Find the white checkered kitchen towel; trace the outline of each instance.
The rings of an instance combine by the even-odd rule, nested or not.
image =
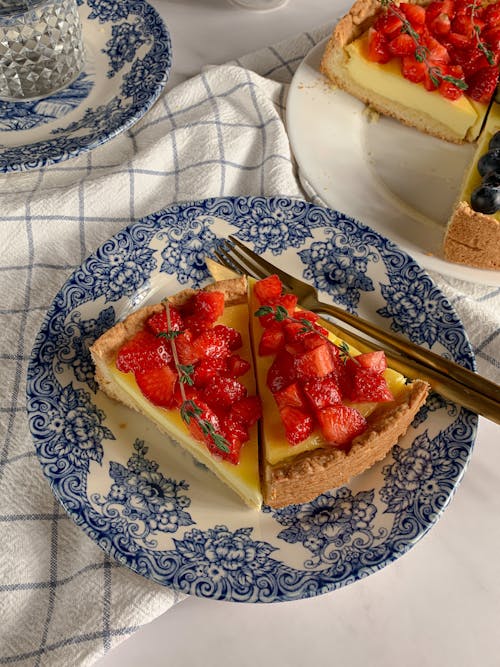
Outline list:
[[[283,122],[287,85],[302,58],[329,30],[321,29],[244,58],[232,65],[210,68],[164,95],[137,126],[97,150],[47,169],[0,177],[0,317],[2,374],[0,408],[0,665],[30,666],[87,665],[179,600],[173,591],[155,585],[110,561],[67,517],[53,497],[34,454],[25,411],[25,385],[26,367],[32,343],[53,297],[70,273],[100,244],[130,222],[175,202],[215,196],[248,194],[305,196],[298,183]],[[480,373],[500,381],[498,345],[500,302],[498,288],[476,287],[434,276],[463,319],[475,349]]]

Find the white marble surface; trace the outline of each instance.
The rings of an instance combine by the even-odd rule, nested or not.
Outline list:
[[[500,667],[500,428],[481,418],[475,451],[469,469],[452,502],[437,525],[408,554],[380,572],[344,589],[310,600],[271,605],[243,605],[189,598],[140,630],[97,663],[97,667],[175,666],[240,667],[266,663],[279,667],[311,665],[437,667]],[[224,0],[151,0],[167,24],[172,36],[175,57],[169,87],[197,73],[204,64],[218,64],[329,21],[346,3],[342,0],[334,3],[317,0],[289,0],[287,5],[273,12],[254,12],[236,8]]]

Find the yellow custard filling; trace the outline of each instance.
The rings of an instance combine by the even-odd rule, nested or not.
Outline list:
[[[428,91],[420,84],[413,83],[402,76],[399,59],[394,59],[384,64],[373,62],[367,59],[368,45],[368,34],[366,33],[348,45],[345,49],[348,56],[346,66],[352,79],[365,88],[373,90],[390,100],[424,114],[446,126],[460,139],[475,140],[479,134],[488,105],[475,102],[464,96],[454,101],[446,99],[437,91]]]

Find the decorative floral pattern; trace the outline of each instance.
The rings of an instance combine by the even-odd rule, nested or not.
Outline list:
[[[270,201],[265,198],[255,198],[251,207],[246,206],[243,202],[238,208],[237,215],[234,222],[238,228],[238,236],[242,241],[251,242],[254,246],[254,250],[259,254],[269,251],[276,255],[282,254],[283,247],[296,248],[303,246],[306,241],[312,238],[312,229],[323,222],[320,215],[318,220],[310,216],[307,206],[304,206],[304,202],[296,202],[291,206],[282,206],[283,201],[290,201],[278,197]]]
[[[150,547],[156,546],[156,541],[149,536],[159,533],[175,533],[183,526],[193,525],[193,521],[186,509],[191,502],[188,496],[182,493],[190,488],[185,481],[178,482],[163,475],[159,470],[159,464],[146,458],[147,448],[142,440],[136,440],[134,444],[135,453],[129,458],[126,467],[116,462],[110,462],[109,473],[113,483],[106,497],[96,495],[90,499],[99,507],[102,515],[120,524],[120,528],[131,541],[141,540]]]
[[[171,66],[172,52],[169,34],[157,12],[144,0],[88,0],[79,2],[84,32],[89,29],[104,45],[96,57],[95,68],[88,63],[85,71],[78,80],[62,91],[41,100],[20,103],[0,102],[0,132],[27,132],[27,143],[23,145],[16,140],[11,147],[7,142],[0,146],[0,173],[37,168],[73,157],[104,143],[129,127],[143,116],[156,100],[166,84]],[[105,77],[106,73],[115,83],[106,87],[108,97],[99,96],[99,106],[93,106],[90,94],[97,77]],[[70,123],[64,123],[64,117],[72,110],[78,118]],[[54,120],[44,134],[40,129],[46,122]],[[100,23],[99,29],[95,29],[94,22]],[[143,58],[137,59],[139,48]]]
[[[87,470],[90,460],[100,462],[103,454],[102,439],[114,439],[112,432],[102,423],[105,416],[103,411],[95,407],[90,398],[89,394],[82,389],[74,389],[72,385],[61,388],[57,404],[48,413],[47,425],[48,435],[51,439],[53,450],[56,456],[65,458],[73,465]]]
[[[142,219],[110,239],[73,274],[55,298],[34,347],[28,371],[27,389],[30,424],[40,462],[53,490],[75,522],[114,559],[152,580],[190,594],[236,601],[265,602],[309,597],[346,585],[381,568],[407,551],[432,526],[449,501],[465,470],[473,445],[478,417],[433,395],[391,457],[368,473],[369,486],[345,487],[322,495],[306,504],[255,514],[241,506],[228,512],[227,505],[211,504],[212,473],[185,462],[182,449],[169,446],[162,440],[154,461],[147,460],[144,440],[126,439],[130,413],[110,408],[99,392],[93,395],[75,385],[85,383],[92,387],[85,348],[117,313],[128,312],[160,286],[173,293],[183,284],[201,285],[207,275],[203,257],[232,232],[252,246],[274,253],[290,272],[312,276],[319,286],[323,276],[338,276],[342,266],[349,277],[349,288],[343,291],[333,280],[321,288],[351,309],[401,325],[405,316],[398,306],[402,294],[431,303],[414,312],[419,325],[409,330],[416,339],[429,329],[433,347],[472,368],[474,361],[467,339],[449,304],[411,258],[371,230],[333,211],[286,198],[239,197],[214,199],[178,205]],[[97,478],[103,493],[88,496]],[[276,223],[272,244],[270,230],[278,219],[287,220],[287,228]],[[260,217],[267,222],[265,235],[255,222]],[[293,235],[296,250],[290,248],[290,228],[297,221]],[[127,466],[118,462],[129,447]]]
[[[202,531],[195,529],[185,534],[182,540],[174,540],[176,552],[182,557],[184,570],[195,570],[197,578],[206,578],[216,585],[222,583],[236,593],[246,591],[250,585],[254,585],[256,581],[275,570],[277,563],[268,557],[277,548],[267,543],[255,541],[251,538],[252,528],[240,528],[234,531],[230,530],[225,525],[218,525],[213,529]],[[205,556],[200,563],[200,554]],[[185,571],[182,576],[187,576]]]
[[[152,271],[156,266],[156,260],[153,255],[155,250],[147,247],[138,247],[123,235],[111,246],[106,247],[106,253],[104,257],[98,253],[89,259],[88,264],[85,269],[76,271],[74,275],[74,281],[77,286],[87,285],[90,271],[92,276],[94,294],[105,296],[106,301],[116,301],[125,295],[131,296],[139,290],[147,281]]]
[[[323,493],[310,503],[289,506],[274,512],[274,518],[286,528],[278,534],[279,538],[291,543],[301,542],[304,547],[313,553],[313,558],[304,562],[305,567],[314,568],[321,564],[337,564],[343,561],[357,562],[369,546],[376,540],[373,523],[378,509],[373,502],[374,490],[360,492],[355,495],[347,488],[342,488],[334,493]],[[379,530],[377,536],[379,540],[387,533],[383,530]]]
[[[132,62],[136,55],[137,50],[148,41],[145,37],[142,23],[136,22],[133,24],[125,22],[112,27],[112,39],[106,44],[107,48],[102,51],[109,56],[110,68],[107,75],[111,78],[122,69],[126,62]]]
[[[367,268],[368,262],[378,261],[378,253],[367,244],[353,245],[349,242],[355,226],[352,221],[347,220],[339,225],[341,233],[332,234],[328,241],[318,241],[311,243],[308,249],[300,252],[299,256],[306,266],[304,273],[304,278],[312,283],[319,289],[333,296],[338,303],[346,306],[349,311],[354,312],[358,307],[361,291],[374,291],[372,279],[367,274]]]
[[[215,244],[217,238],[211,228],[213,224],[213,219],[198,218],[187,210],[188,216],[182,216],[176,224],[169,227],[160,237],[165,241],[165,246],[161,252],[162,261],[161,271],[171,275],[176,275],[178,280],[181,285],[189,283],[198,288],[202,282],[207,278],[207,271],[205,261],[207,250]]]
[[[103,333],[115,324],[115,315],[113,307],[108,307],[99,313],[97,317],[87,320],[83,319],[79,311],[72,312],[68,322],[58,339],[55,347],[56,351],[55,358],[58,370],[62,372],[63,364],[67,364],[72,370],[77,381],[81,383],[86,383],[95,393],[98,388],[95,378],[95,370],[90,355],[89,348]]]

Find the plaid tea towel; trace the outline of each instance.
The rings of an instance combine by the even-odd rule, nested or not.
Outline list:
[[[304,55],[330,31],[328,26],[221,66],[210,68],[165,94],[136,126],[96,150],[50,167],[0,178],[0,312],[2,375],[0,391],[0,585],[0,664],[30,667],[88,665],[181,599],[175,592],[153,584],[111,561],[67,516],[53,496],[37,461],[28,427],[25,404],[26,369],[32,345],[51,300],[72,271],[104,241],[131,222],[178,201],[230,195],[285,195],[304,198],[292,157],[283,120],[288,84]],[[500,381],[498,345],[500,302],[498,288],[479,287],[433,275],[462,318],[476,351],[480,373]]]

